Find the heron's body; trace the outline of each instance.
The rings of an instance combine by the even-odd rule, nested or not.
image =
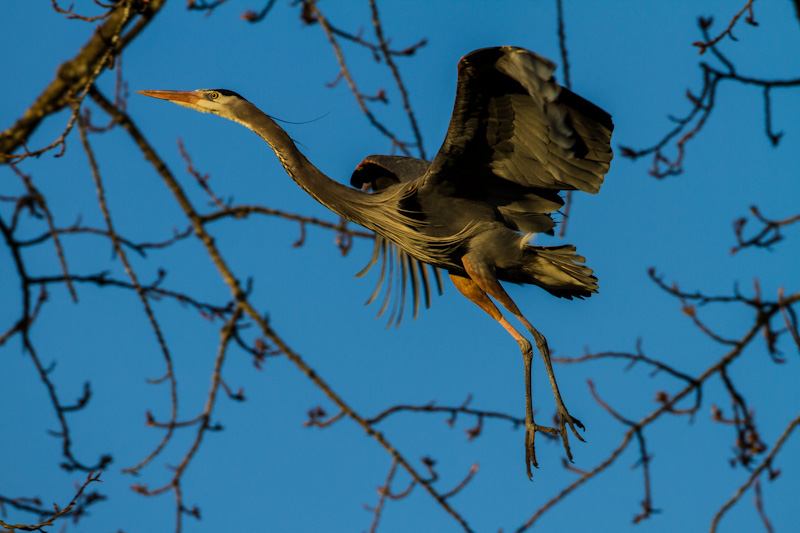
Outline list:
[[[389,186],[386,190],[375,193],[376,199],[385,197],[389,209],[410,215],[411,220],[406,226],[403,242],[408,242],[413,238],[423,238],[428,245],[423,255],[415,248],[403,249],[415,259],[452,273],[464,275],[465,271],[461,258],[471,253],[493,268],[499,281],[539,285],[553,294],[567,298],[588,296],[598,288],[589,268],[576,265],[566,274],[561,267],[558,256],[570,256],[574,247],[542,247],[528,244],[534,232],[523,234],[508,226],[494,207],[479,199],[483,191],[470,191],[471,195],[457,196],[448,191],[428,190],[424,187],[425,176],[408,182]],[[376,231],[381,231],[365,222],[365,226]],[[582,258],[572,255],[571,261]]]
[[[289,137],[271,118],[239,95],[226,90],[168,91],[139,91],[147,95],[168,100],[199,111],[214,113],[244,125],[268,142],[290,176],[315,199],[338,214],[377,233],[371,267],[382,257],[381,281],[387,264],[394,260],[402,288],[409,277],[417,313],[420,287],[429,303],[429,281],[427,265],[448,271],[457,289],[497,320],[519,343],[526,365],[526,465],[535,465],[533,438],[537,430],[561,433],[569,456],[566,426],[583,425],[566,411],[556,384],[545,339],[522,314],[498,281],[538,285],[552,294],[569,299],[587,297],[597,290],[596,279],[572,246],[545,247],[528,244],[533,233],[552,233],[554,223],[550,215],[564,204],[558,193],[564,189],[597,193],[611,162],[611,116],[592,104],[558,85],[552,77],[554,66],[544,58],[520,48],[504,47],[477,50],[459,61],[459,79],[453,116],[444,143],[432,162],[397,156],[369,156],[360,163],[351,177],[352,189],[327,177],[306,159]],[[537,426],[533,421],[530,384],[531,344],[501,314],[490,296],[517,317],[533,336],[545,362],[561,420],[559,430]]]

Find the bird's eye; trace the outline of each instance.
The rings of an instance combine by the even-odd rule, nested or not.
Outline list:
[[[215,100],[218,98],[219,98],[220,94],[217,92],[212,92],[208,95],[210,99]]]

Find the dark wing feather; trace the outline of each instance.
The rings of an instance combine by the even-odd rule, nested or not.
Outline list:
[[[552,212],[560,207],[557,191],[575,189],[591,193],[598,192],[612,157],[610,139],[613,126],[610,115],[598,107],[557,84],[553,78],[554,65],[548,60],[521,48],[502,47],[477,50],[462,58],[458,66],[458,85],[454,110],[446,138],[426,176],[424,187],[435,187],[447,181],[456,194],[473,195],[499,192],[499,198],[487,198],[490,203],[506,208],[512,226],[517,223],[514,218]],[[516,198],[516,205],[506,203],[508,195]]]
[[[365,158],[356,168],[351,177],[350,183],[353,187],[361,189],[366,184],[371,185],[373,191],[380,191],[393,184],[409,182],[422,177],[430,166],[430,162],[420,159],[410,157],[383,155],[372,155]]]

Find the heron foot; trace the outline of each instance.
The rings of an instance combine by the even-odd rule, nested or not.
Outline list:
[[[577,431],[574,426],[576,426],[585,431],[585,428],[579,419],[570,415],[565,406],[561,403],[558,407],[558,419],[559,429],[556,433],[560,434],[568,458],[570,462],[573,462],[573,458],[571,452],[566,428],[567,424],[573,433],[581,442],[586,442]]]
[[[538,464],[536,459],[534,442],[536,430],[558,436],[559,432],[557,429],[544,426],[540,426],[534,423],[533,420],[526,420],[525,451],[525,459],[528,478],[532,481],[532,473],[531,466],[538,468]]]

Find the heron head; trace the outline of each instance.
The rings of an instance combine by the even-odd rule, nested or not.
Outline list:
[[[222,89],[199,89],[191,91],[145,90],[135,92],[143,95],[166,100],[197,111],[215,114],[231,119],[235,119],[238,106],[248,101],[233,91]]]

